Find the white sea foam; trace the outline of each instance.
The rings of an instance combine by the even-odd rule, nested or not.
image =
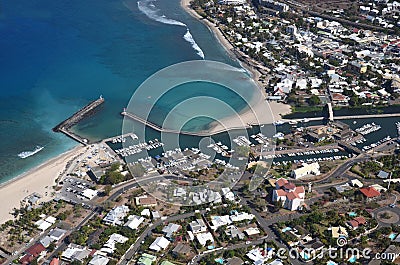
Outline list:
[[[144,14],[151,19],[161,23],[180,26],[187,27],[186,24],[176,20],[168,18],[164,15],[159,15],[160,10],[156,8],[153,2],[153,1],[146,0],[142,0],[137,2],[138,8]]]
[[[202,59],[204,59],[205,58],[204,53],[202,50],[195,41],[188,28],[187,27],[187,32],[185,34],[183,38],[191,44],[193,48]]]
[[[138,9],[149,18],[153,20],[164,24],[180,26],[185,27],[187,30],[183,37],[184,39],[192,45],[192,47],[201,58],[204,59],[205,57],[204,53],[197,43],[196,42],[190,32],[189,29],[186,24],[180,21],[169,18],[164,15],[160,15],[160,11],[154,4],[154,0],[142,0],[137,2]],[[125,5],[131,10],[132,10],[127,2],[125,2]]]

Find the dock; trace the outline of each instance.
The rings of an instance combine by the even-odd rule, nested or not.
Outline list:
[[[67,136],[76,141],[84,145],[87,145],[88,143],[87,139],[85,139],[74,133],[70,131],[70,128],[86,117],[87,117],[93,114],[96,108],[98,108],[103,102],[104,104],[104,99],[101,95],[99,98],[91,102],[79,110],[71,116],[62,122],[55,126],[52,130],[55,132],[59,132],[63,133]]]

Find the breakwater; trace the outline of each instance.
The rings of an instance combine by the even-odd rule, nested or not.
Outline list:
[[[57,125],[52,129],[55,132],[59,132],[63,133],[74,140],[84,145],[88,145],[88,140],[83,138],[76,134],[70,131],[70,128],[84,118],[91,115],[95,110],[98,107],[103,103],[104,103],[104,99],[101,95],[99,98],[91,102],[79,110],[71,116]]]

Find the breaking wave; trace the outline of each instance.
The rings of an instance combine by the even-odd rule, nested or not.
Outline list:
[[[205,58],[204,53],[202,50],[195,41],[188,28],[187,27],[187,32],[185,34],[183,38],[188,42],[191,43],[191,44],[193,48],[197,53],[200,57],[204,59]]]
[[[142,0],[137,2],[138,9],[149,18],[153,20],[164,24],[180,26],[185,27],[187,30],[183,37],[186,41],[190,43],[192,47],[201,58],[204,59],[205,57],[204,53],[197,43],[196,42],[190,32],[189,29],[185,23],[169,18],[164,15],[160,15],[160,10],[156,8],[157,7],[153,4],[154,0]],[[132,10],[128,3],[124,2],[127,7],[131,10]]]

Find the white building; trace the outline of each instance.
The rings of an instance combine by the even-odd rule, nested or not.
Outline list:
[[[109,258],[99,255],[95,255],[89,263],[89,265],[107,265],[109,261]]]
[[[116,243],[122,244],[129,240],[128,239],[128,238],[119,234],[115,233],[110,236],[110,237],[100,250],[102,252],[110,254],[113,254],[116,248],[116,246],[115,248]]]
[[[196,237],[198,241],[201,244],[199,245],[205,246],[209,240],[212,244],[214,241],[212,234],[209,232],[206,233],[200,233],[196,234]]]
[[[82,197],[84,197],[85,199],[92,200],[96,195],[97,197],[98,192],[96,190],[90,189],[85,189],[82,193]]]
[[[142,218],[144,217],[134,215],[130,215],[128,218],[128,221],[123,225],[135,230],[136,230],[145,219],[146,218]]]
[[[190,229],[194,234],[203,232],[207,231],[207,227],[202,219],[196,219],[189,224],[190,228]]]
[[[231,188],[222,188],[221,190],[223,195],[225,199],[229,201],[233,201],[235,200],[235,196],[233,192],[229,189]]]
[[[82,261],[88,257],[91,252],[91,250],[90,250],[85,247],[71,243],[63,253],[62,252],[61,259],[65,261],[70,262],[74,260]]]
[[[109,225],[122,225],[123,221],[123,220],[128,213],[129,211],[129,207],[124,205],[120,206],[118,206],[114,208],[104,217],[103,222]]]
[[[297,179],[310,175],[319,175],[322,173],[319,171],[320,167],[318,162],[314,162],[316,163],[306,164],[308,163],[303,163],[302,167],[296,169],[291,172],[291,176],[295,179]]]
[[[164,250],[169,246],[170,242],[164,237],[157,237],[155,241],[151,244],[149,248],[152,250],[157,251],[157,252],[161,250],[161,249]]]
[[[241,5],[246,3],[246,0],[219,0],[218,2],[219,4],[228,5]]]

